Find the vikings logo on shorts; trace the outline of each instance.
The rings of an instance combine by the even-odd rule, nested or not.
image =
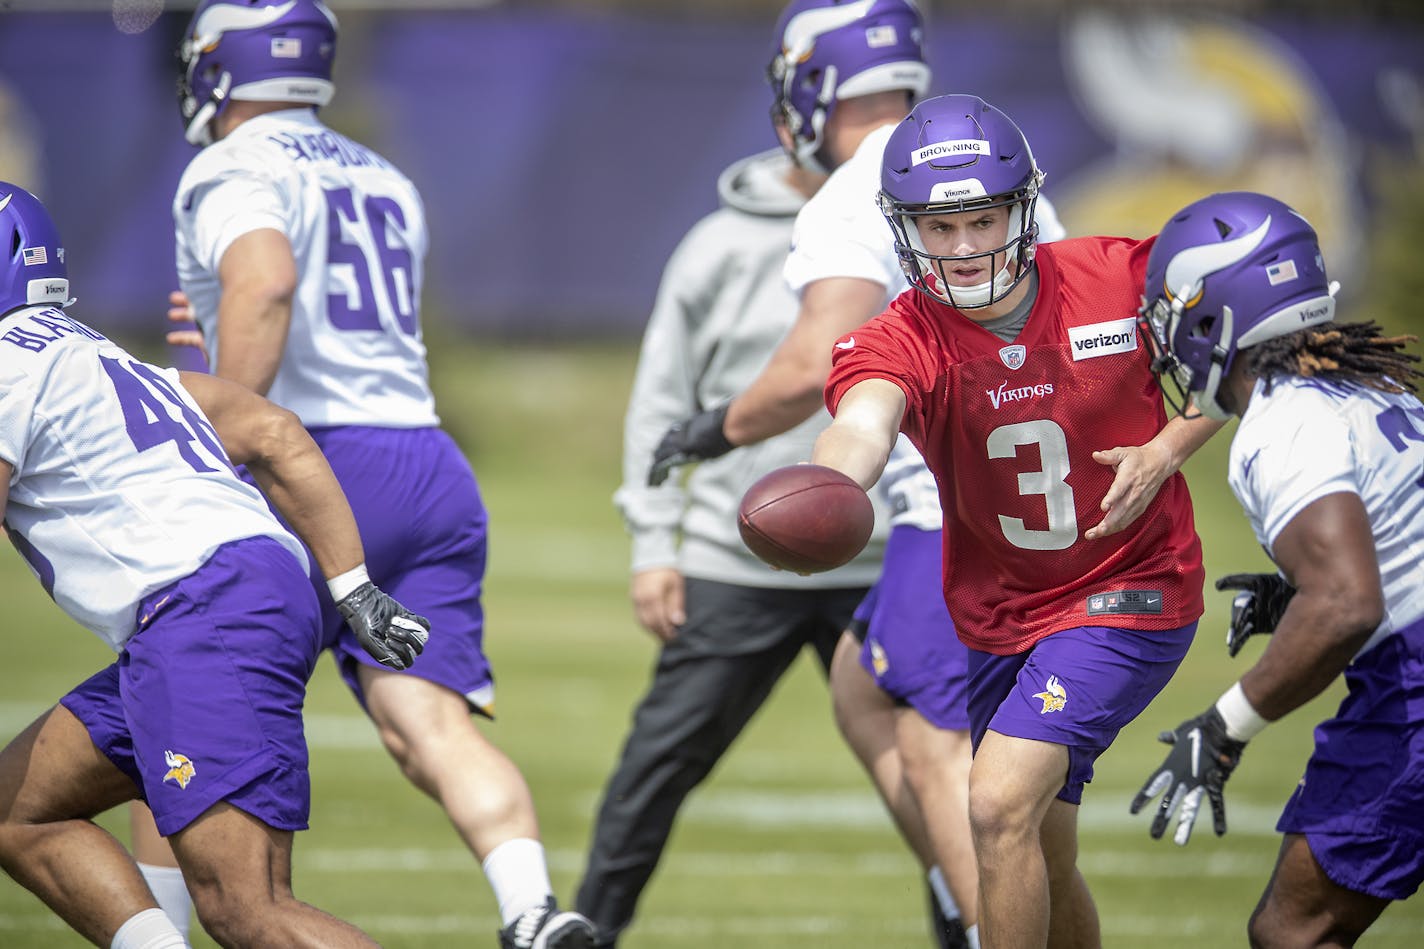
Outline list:
[[[868,640],[870,650],[872,668],[876,677],[883,677],[889,669],[889,660],[882,646],[872,638]]]
[[[187,756],[175,753],[170,750],[165,750],[164,755],[168,770],[164,776],[163,782],[174,781],[181,789],[185,789],[196,774],[195,764]]]
[[[1035,693],[1034,697],[1040,699],[1043,703],[1041,715],[1063,710],[1066,704],[1067,698],[1066,691],[1056,676],[1049,676],[1045,691]]]

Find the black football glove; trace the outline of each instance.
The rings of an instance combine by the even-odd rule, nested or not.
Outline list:
[[[1233,597],[1231,618],[1227,633],[1228,656],[1235,657],[1249,637],[1255,634],[1269,634],[1274,632],[1296,590],[1277,574],[1233,574],[1217,579],[1214,584],[1217,590],[1233,589],[1240,591]]]
[[[1239,762],[1245,743],[1231,739],[1227,734],[1224,721],[1214,705],[1204,713],[1179,725],[1175,730],[1161,732],[1159,740],[1172,746],[1160,769],[1145,783],[1130,805],[1130,813],[1137,814],[1147,801],[1166,792],[1149,830],[1152,839],[1161,839],[1175,807],[1180,806],[1174,841],[1181,846],[1188,842],[1204,794],[1209,798],[1212,808],[1215,834],[1221,837],[1227,830],[1223,792],[1224,784]]]
[[[430,623],[426,618],[412,613],[368,580],[338,602],[336,606],[365,650],[381,664],[398,671],[409,668],[423,650],[428,638]]]
[[[719,457],[736,447],[724,436],[723,425],[731,403],[726,403],[716,408],[703,411],[679,422],[669,428],[656,448],[648,475],[648,486],[661,486],[674,468],[687,464]]]

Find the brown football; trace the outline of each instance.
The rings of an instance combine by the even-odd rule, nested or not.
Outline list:
[[[865,490],[848,476],[832,468],[807,463],[774,469],[754,483],[742,498],[738,521],[740,533],[746,546],[761,559],[775,567],[802,574],[827,571],[847,563],[863,550],[874,528],[874,510]]]

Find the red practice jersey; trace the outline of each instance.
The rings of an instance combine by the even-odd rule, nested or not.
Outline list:
[[[1144,513],[1127,530],[1090,542],[1082,534],[1104,517],[1100,505],[1113,480],[1114,470],[1093,460],[1092,451],[1145,444],[1167,421],[1161,391],[1137,329],[1136,316],[1150,241],[1095,237],[1058,242],[1037,248],[1038,294],[1025,328],[1009,345],[959,312],[912,289],[902,294],[880,315],[837,343],[826,401],[833,412],[847,389],[867,378],[888,379],[903,388],[908,402],[902,426],[936,476],[945,519],[944,595],[961,639],[976,650],[999,654],[1020,653],[1056,630],[1085,626],[1173,629],[1200,619],[1204,570],[1188,490],[1180,472],[1166,481]]]

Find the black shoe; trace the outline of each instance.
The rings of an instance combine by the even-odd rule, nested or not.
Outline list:
[[[500,949],[593,949],[594,927],[588,919],[575,912],[558,910],[555,900],[551,895],[543,906],[532,908],[514,920],[499,933]]]

